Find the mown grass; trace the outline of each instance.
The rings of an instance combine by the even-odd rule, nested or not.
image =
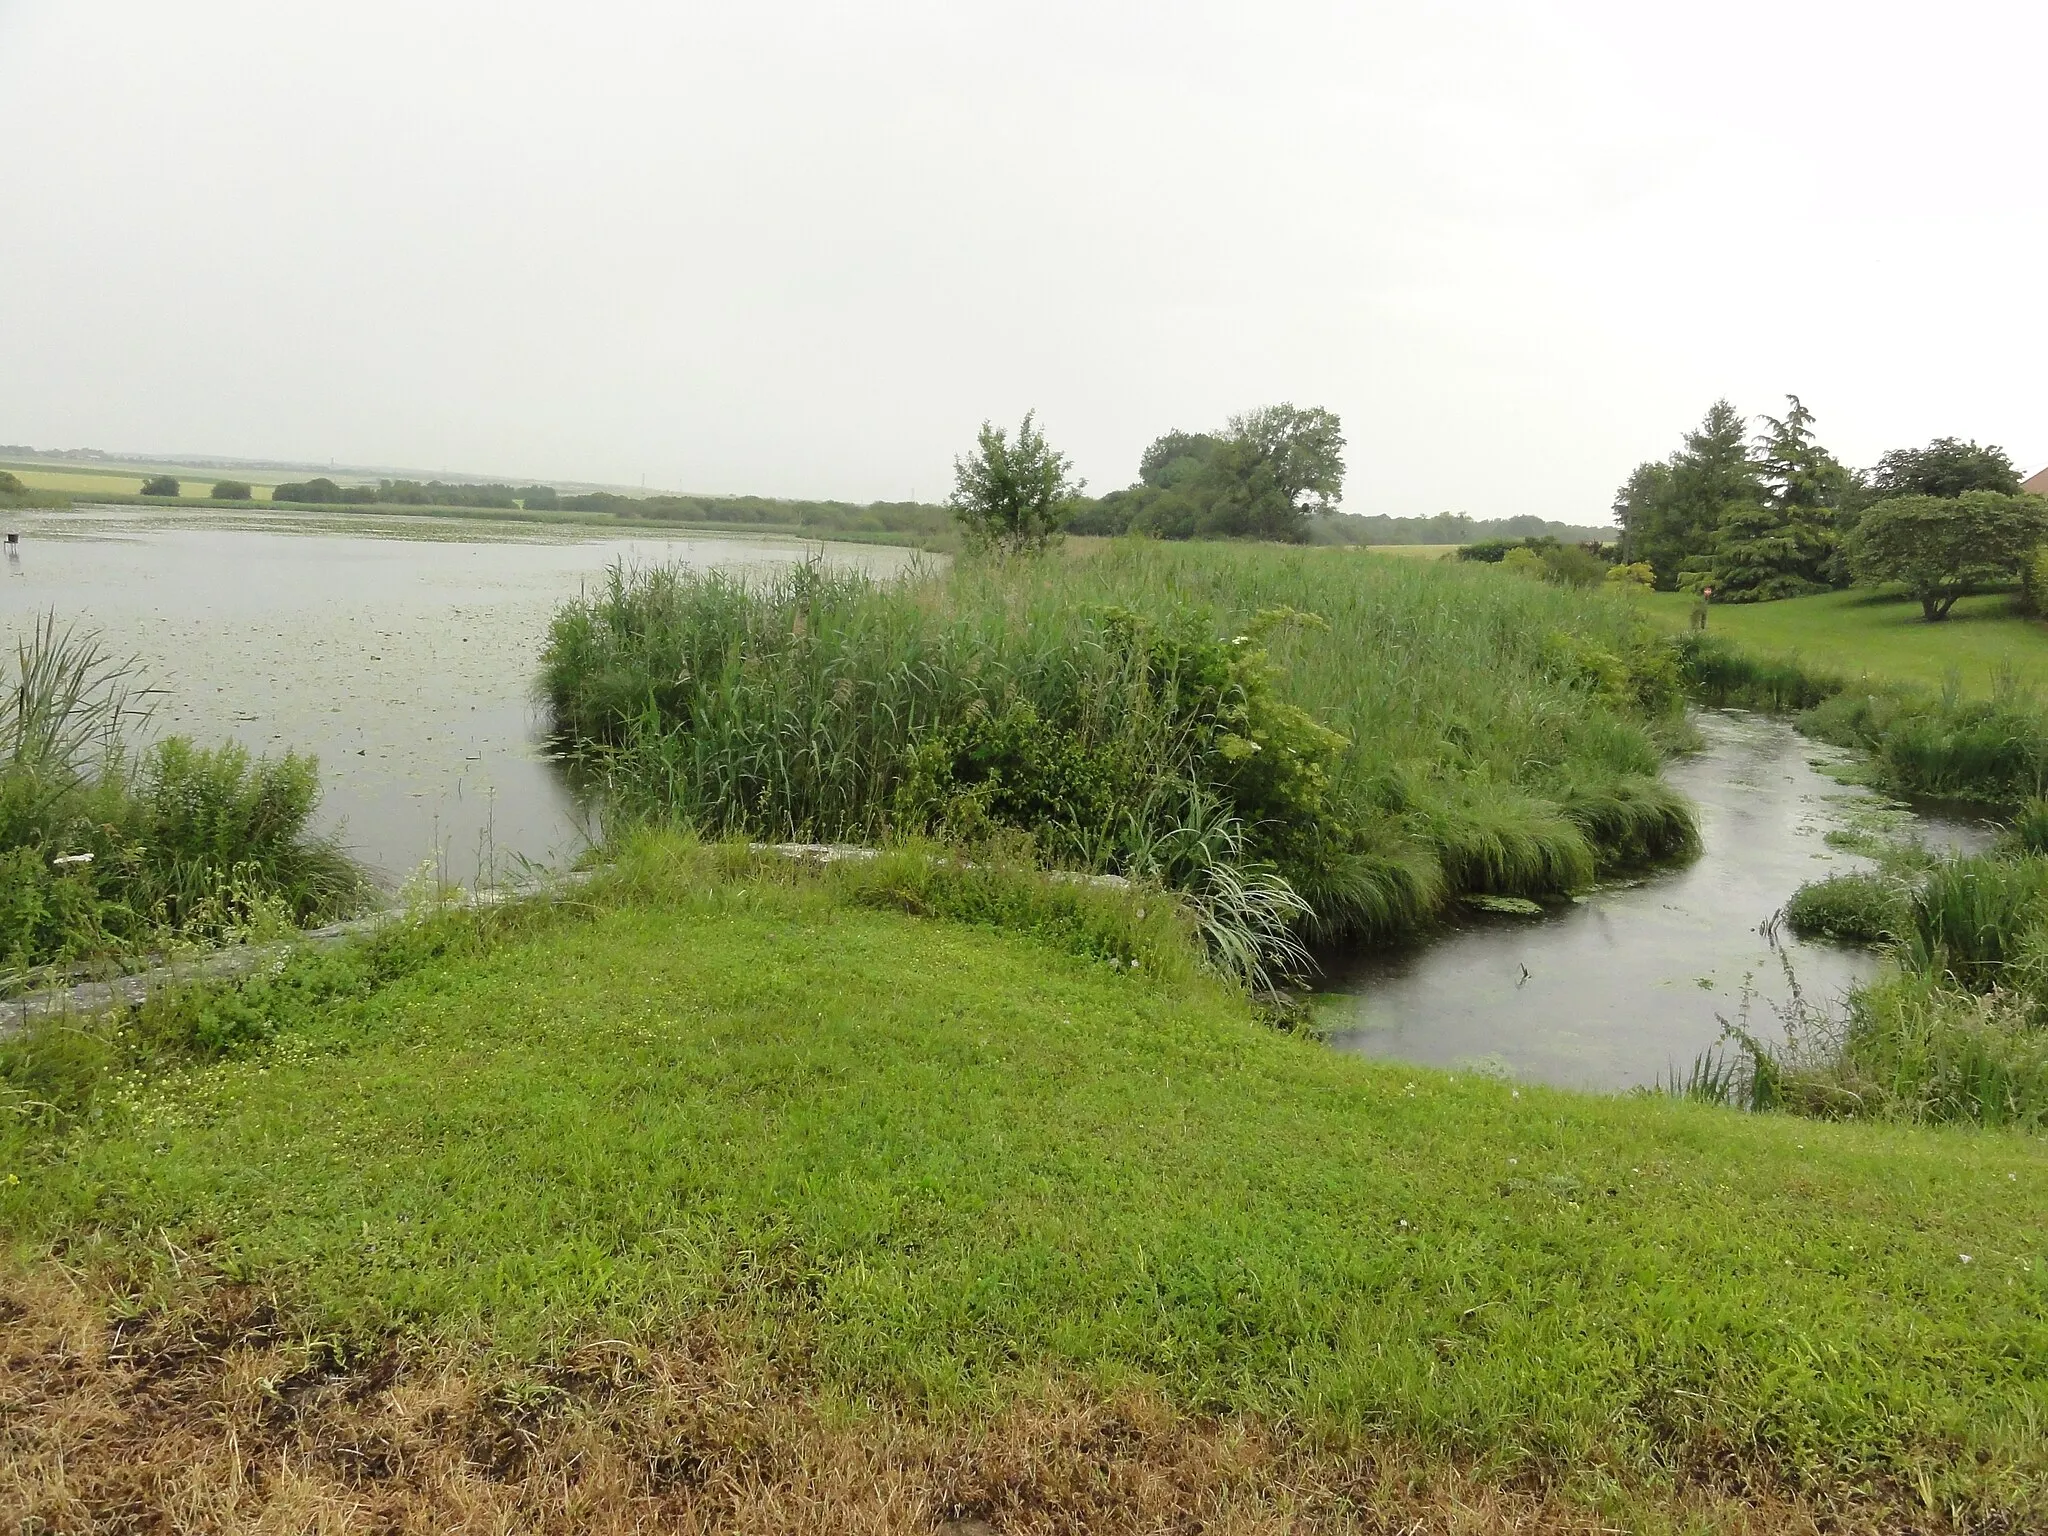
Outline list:
[[[1473,1461],[1491,1477],[1650,1500],[1697,1482],[1958,1511],[1972,1520],[2048,1518],[2042,1188],[2048,1157],[2035,1141],[1739,1116],[1669,1101],[1585,1097],[1357,1060],[1272,1029],[1200,970],[1142,897],[1069,888],[983,923],[913,917],[906,905],[974,912],[948,878],[871,868],[814,877],[672,842],[641,846],[618,881],[489,937],[433,925],[382,941],[399,962],[323,959],[330,978],[281,1003],[301,972],[263,981],[280,1033],[216,1040],[183,1068],[162,1065],[219,998],[187,998],[143,1022],[158,1043],[110,1077],[15,1048],[7,1070],[63,1113],[0,1115],[0,1220],[19,1263],[61,1244],[70,1264],[163,1273],[181,1261],[275,1288],[305,1325],[366,1345],[393,1330],[523,1357],[597,1338],[660,1339],[715,1315],[736,1349],[795,1362],[825,1389],[939,1414],[991,1411],[1052,1375],[1095,1393],[1150,1389],[1193,1413],[1249,1412],[1328,1446],[1398,1442]]]
[[[1903,684],[1938,692],[1953,680],[1964,698],[1987,699],[2004,676],[2032,687],[2048,689],[2048,624],[2021,611],[2013,594],[1993,593],[1962,599],[1945,622],[1926,623],[1915,600],[1890,592],[1860,588],[1764,603],[1714,606],[1708,631],[1757,656],[1794,660],[1821,674],[1833,674],[1856,686]],[[1686,625],[1695,599],[1684,593],[1641,593],[1645,611],[1675,631]]]
[[[607,767],[621,808],[718,832],[823,839],[1023,831],[1059,863],[1157,879],[1197,893],[1217,868],[1275,871],[1308,903],[1307,930],[1326,939],[1414,929],[1464,891],[1532,896],[1580,889],[1605,867],[1683,855],[1694,845],[1692,813],[1657,777],[1665,747],[1684,736],[1678,674],[1666,646],[1626,603],[1448,564],[1386,560],[1363,551],[1114,541],[1073,557],[959,566],[894,584],[803,570],[760,584],[677,571],[615,572],[608,586],[557,616],[542,685],[566,737]]]

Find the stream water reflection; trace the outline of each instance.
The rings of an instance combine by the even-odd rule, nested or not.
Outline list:
[[[1865,789],[1842,786],[1812,766],[1844,755],[1806,740],[1777,718],[1718,710],[1697,717],[1706,749],[1673,763],[1667,775],[1699,808],[1705,850],[1697,862],[1634,883],[1606,888],[1544,918],[1484,917],[1419,947],[1327,963],[1318,1019],[1336,1047],[1380,1057],[1476,1068],[1565,1086],[1616,1089],[1662,1081],[1674,1067],[1682,1073],[1741,1013],[1745,989],[1753,992],[1746,1025],[1765,1038],[1782,1034],[1775,1006],[1788,996],[1784,959],[1810,998],[1831,999],[1875,968],[1868,953],[1768,933],[1771,918],[1800,884],[1828,873],[1869,866],[1868,859],[1829,845],[1827,835],[1883,801]],[[1974,848],[1989,842],[1989,829],[1969,822],[1922,817],[1912,828],[1928,846]]]
[[[548,762],[532,690],[548,622],[555,608],[615,562],[760,569],[821,554],[830,561],[891,573],[915,558],[907,549],[703,535],[607,535],[399,516],[167,513],[87,509],[18,517],[23,543],[0,571],[0,643],[10,644],[45,611],[99,632],[111,653],[136,657],[155,692],[153,730],[209,742],[233,737],[257,752],[313,751],[322,763],[322,823],[389,882],[431,858],[454,880],[471,881],[481,860],[561,862],[583,846],[577,807],[556,764]]]

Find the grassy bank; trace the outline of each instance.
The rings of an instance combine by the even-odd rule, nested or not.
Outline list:
[[[1959,1122],[2036,1131],[2048,1128],[2048,822],[2048,803],[2034,801],[2023,809],[2002,845],[1988,853],[1934,858],[1912,845],[1886,855],[1876,870],[1833,877],[1803,886],[1786,906],[1787,923],[1797,934],[1877,947],[1886,957],[1882,975],[1851,993],[1838,1014],[1799,1009],[1788,1047],[1746,1043],[1726,1085],[1732,1097],[1758,1108],[1790,1108],[1816,1115]]]
[[[1986,700],[2006,678],[2028,688],[2048,689],[2048,624],[2021,611],[2013,594],[1995,593],[1961,599],[1946,622],[1926,624],[1916,601],[1902,595],[1862,588],[1764,603],[1716,606],[1711,611],[1710,630],[1753,656],[1795,661],[1814,673],[1835,676],[1862,688],[1902,685],[1936,693],[1952,684],[1965,699]],[[1684,628],[1695,599],[1685,593],[1642,593],[1644,610],[1675,631]]]
[[[1463,893],[1553,896],[1584,886],[1601,870],[1681,854],[1693,846],[1691,812],[1657,777],[1664,745],[1683,736],[1679,679],[1668,649],[1626,602],[1435,562],[1394,561],[1361,551],[1119,541],[1063,558],[957,567],[892,585],[805,569],[758,585],[670,570],[623,575],[557,617],[542,679],[560,728],[607,767],[621,807],[723,833],[871,841],[911,832],[970,843],[1021,833],[1058,864],[1155,880],[1239,908],[1243,875],[1279,877],[1308,904],[1307,930],[1327,938],[1413,929]]]
[[[874,1473],[825,1524],[913,1530],[962,1514],[1009,1527],[1115,1528],[1206,1509],[1235,1527],[1720,1530],[2023,1529],[2048,1517],[2041,1146],[2031,1141],[1741,1116],[1667,1101],[1584,1097],[1362,1061],[1272,1029],[1201,970],[1183,929],[1145,899],[902,860],[814,875],[666,841],[632,850],[618,876],[555,908],[427,922],[229,994],[186,994],[114,1037],[67,1032],[0,1052],[23,1112],[0,1114],[0,1222],[9,1242],[7,1326],[69,1356],[0,1350],[0,1500],[63,1529],[113,1509],[213,1509],[222,1528],[306,1520],[317,1495],[334,1523],[443,1525],[461,1510],[559,1529],[823,1512],[826,1444],[860,1444]],[[57,1256],[86,1294],[114,1286],[117,1350],[90,1317],[65,1331],[30,1314]]]
[[[1954,677],[1938,691],[1866,673],[1852,679],[1796,656],[1750,651],[1719,632],[1674,637],[1680,672],[1691,697],[1711,705],[1797,713],[1797,726],[1808,737],[1867,753],[1869,777],[1879,786],[1900,795],[1974,802],[2005,812],[2048,789],[2048,701],[2013,670],[2000,673],[1986,697],[1969,697]]]

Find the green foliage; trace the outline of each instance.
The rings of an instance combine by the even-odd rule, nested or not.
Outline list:
[[[2037,617],[2048,615],[2048,544],[2043,544],[2035,549],[2022,563],[2020,575],[2021,579],[2022,602],[2027,612]]]
[[[12,685],[0,699],[0,965],[13,972],[55,961],[101,958],[172,940],[222,942],[338,913],[359,904],[365,891],[361,874],[331,841],[308,834],[319,791],[311,758],[255,759],[233,743],[207,751],[173,736],[136,753],[122,739],[131,715],[123,689],[126,668],[108,658],[91,637],[45,620],[18,644]]]
[[[1817,739],[1869,752],[1882,782],[1899,793],[2012,805],[2048,788],[2048,713],[2032,698],[2011,692],[1991,699],[1968,700],[1953,694],[1937,696],[1913,690],[1892,689],[1875,692],[1845,690],[1803,713],[1799,729]]]
[[[1757,442],[1757,465],[1773,506],[1784,514],[1807,513],[1817,534],[1825,534],[1832,512],[1850,498],[1857,487],[1857,477],[1819,443],[1812,429],[1815,418],[1796,395],[1787,395],[1788,409],[1785,417],[1762,416],[1766,429]]]
[[[1705,580],[1714,587],[1714,601],[1739,603],[1776,600],[1825,590],[1823,576],[1833,547],[1826,522],[1814,515],[1791,516],[1767,504],[1734,504],[1726,510],[1711,539],[1711,568]]]
[[[1590,587],[1606,580],[1610,564],[1591,548],[1581,545],[1564,545],[1552,536],[1542,535],[1513,539],[1487,539],[1458,548],[1457,560],[1470,563],[1498,564],[1508,571],[1542,578],[1563,586]]]
[[[514,493],[521,507],[526,510],[555,510],[559,508],[561,499],[556,489],[549,486],[535,484],[520,488]]]
[[[1759,1108],[1780,1108],[1830,1118],[1866,1117],[2048,1129],[2048,857],[2009,850],[1988,856],[1952,856],[1921,872],[1915,883],[1880,874],[1839,877],[1803,888],[1786,912],[1796,931],[1889,945],[1888,969],[1879,979],[1852,992],[1843,1018],[1815,1017],[1802,1002],[1792,1015],[1789,1044],[1773,1047],[1744,1034],[1739,1037],[1746,1061],[1723,1087]]]
[[[253,499],[253,488],[249,483],[235,480],[224,480],[214,483],[209,494],[215,500],[235,500],[245,501]]]
[[[492,483],[396,480],[385,478],[375,486],[342,486],[327,477],[316,477],[308,481],[280,484],[273,489],[273,502],[315,505],[385,505],[513,509],[519,505],[518,495],[507,485]]]
[[[1687,435],[1683,448],[1664,463],[1640,465],[1618,495],[1614,509],[1620,527],[1625,560],[1651,563],[1661,587],[1675,586],[1685,562],[1708,551],[1713,535],[1730,507],[1760,505],[1765,495],[1760,472],[1749,451],[1745,420],[1727,400],[1711,405],[1698,429]]]
[[[330,478],[322,476],[303,482],[288,482],[273,487],[271,500],[275,503],[291,503],[316,505],[339,504],[360,504],[374,501],[374,491],[368,488],[343,488]]]
[[[29,488],[18,476],[8,471],[0,470],[0,497],[22,498],[29,494]]]
[[[2048,502],[2039,497],[1977,490],[1949,499],[1918,494],[1879,501],[1862,514],[1850,546],[1850,562],[1859,583],[1902,583],[1920,604],[1928,622],[1945,619],[1959,598],[1984,587],[2014,581],[2048,534]]]
[[[1796,658],[1756,655],[1706,631],[1694,631],[1673,637],[1673,653],[1686,694],[1702,703],[1717,707],[1735,707],[1774,711],[1802,710],[1820,704],[1840,693],[1845,685],[1841,678],[1806,667]]]
[[[1655,783],[1660,754],[1644,724],[1676,718],[1680,679],[1668,651],[1626,605],[1541,584],[1499,583],[1469,568],[1411,568],[1360,553],[1134,544],[1086,560],[977,566],[897,585],[804,569],[759,583],[673,571],[613,575],[604,590],[556,617],[542,679],[561,730],[602,762],[619,803],[720,834],[875,842],[915,832],[973,841],[1022,831],[1045,860],[1238,897],[1215,882],[1274,870],[1314,909],[1308,926],[1323,936],[1412,929],[1473,881],[1530,892],[1572,889],[1598,867],[1689,849],[1691,815]]]
[[[1384,514],[1329,513],[1317,515],[1310,524],[1313,542],[1371,545],[1433,545],[1460,546],[1491,541],[1510,543],[1526,539],[1548,539],[1567,544],[1612,542],[1613,528],[1561,523],[1526,514],[1499,519],[1475,519],[1468,514],[1444,512],[1427,517],[1397,517]]]
[[[1801,886],[1784,907],[1786,923],[1793,933],[1803,938],[1823,938],[1845,943],[1874,944],[1896,940],[1906,932],[1910,893],[1898,878],[1881,872],[1839,874]]]
[[[1918,496],[1953,499],[1977,490],[2007,497],[2020,492],[2020,476],[2004,449],[1951,438],[1937,439],[1925,449],[1898,449],[1884,453],[1872,475],[1871,489],[1878,499]]]
[[[169,475],[157,475],[143,479],[139,494],[146,497],[176,498],[181,495],[181,485],[176,477]]]
[[[1172,489],[1189,483],[1200,475],[1210,456],[1224,442],[1221,436],[1209,433],[1189,433],[1175,429],[1163,435],[1150,444],[1141,457],[1139,472],[1140,484],[1160,490]]]
[[[983,422],[974,454],[955,460],[955,489],[949,504],[971,542],[980,547],[1015,552],[1042,548],[1068,519],[1083,483],[1072,479],[1070,462],[1051,447],[1034,423],[1034,412],[1026,411],[1013,444],[1002,429]]]
[[[1860,479],[1816,441],[1813,415],[1796,396],[1789,396],[1786,416],[1762,416],[1765,429],[1751,446],[1744,441],[1743,420],[1725,400],[1716,403],[1682,449],[1663,464],[1642,464],[1619,492],[1614,511],[1623,528],[1624,559],[1652,564],[1659,587],[1714,587],[1716,600],[1740,603],[1774,600],[1821,590],[1837,578],[1839,527],[1864,495]]]
[[[1620,586],[1647,589],[1653,588],[1655,583],[1654,569],[1646,562],[1639,561],[1626,564],[1617,564],[1610,567],[1603,578],[1606,582]]]
[[[1070,526],[1077,532],[1105,534],[1136,532],[1172,540],[1238,538],[1298,543],[1308,541],[1315,526],[1329,524],[1342,493],[1344,441],[1338,416],[1324,409],[1280,404],[1235,415],[1220,433],[1169,432],[1153,443],[1141,459],[1139,484],[1079,507]]]

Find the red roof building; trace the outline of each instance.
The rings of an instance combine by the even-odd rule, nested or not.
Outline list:
[[[2028,479],[2022,482],[2021,491],[2040,495],[2048,496],[2048,468],[2044,468]]]

